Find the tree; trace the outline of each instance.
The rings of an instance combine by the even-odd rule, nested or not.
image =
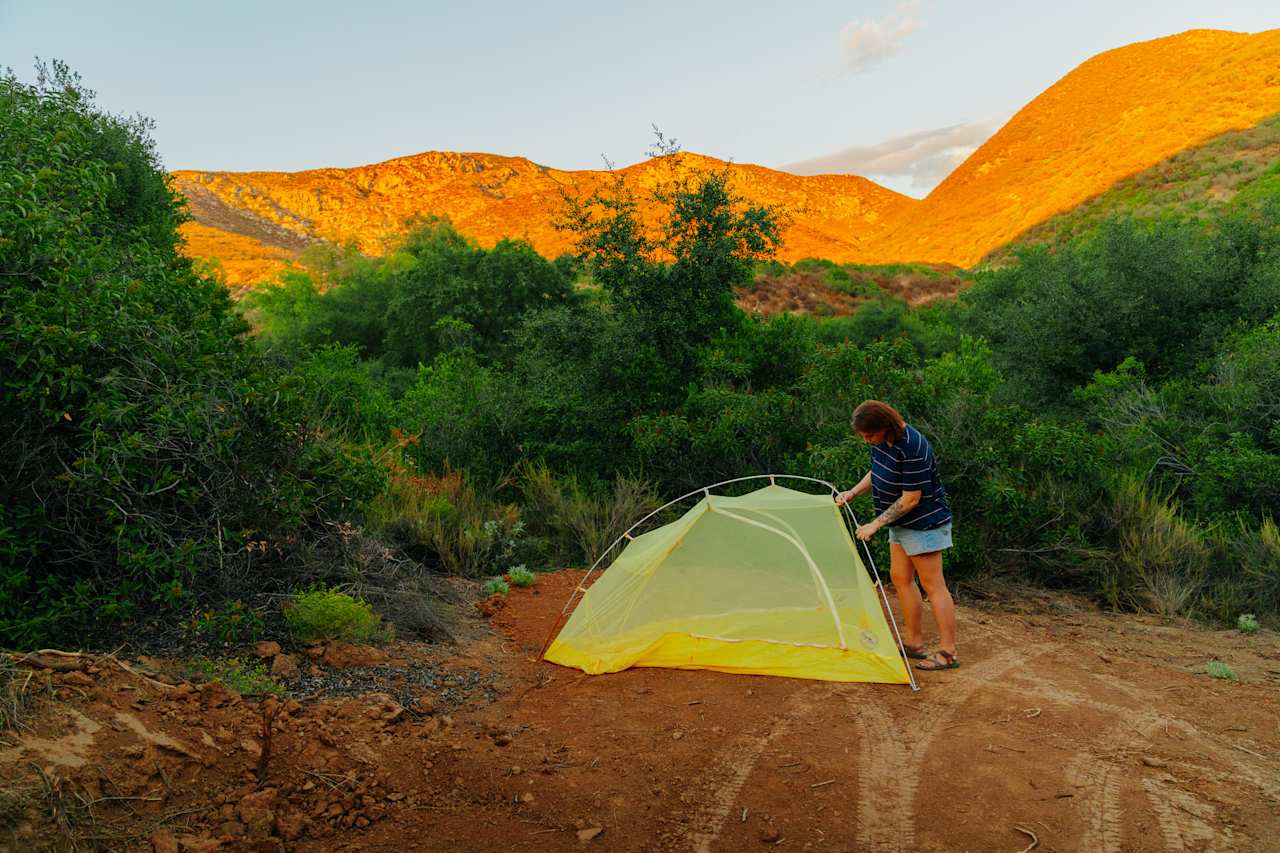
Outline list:
[[[567,196],[561,227],[575,234],[579,259],[610,296],[614,308],[639,325],[682,377],[692,376],[699,351],[719,333],[735,326],[739,312],[734,303],[734,288],[749,281],[756,262],[769,259],[780,243],[780,223],[776,210],[748,203],[731,188],[728,167],[708,171],[657,132],[656,155],[661,167],[671,176],[642,202],[635,196],[623,173],[616,171],[611,189],[581,198]]]

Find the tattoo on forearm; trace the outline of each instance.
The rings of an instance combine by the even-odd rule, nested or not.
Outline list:
[[[878,517],[877,521],[883,526],[890,524],[907,513],[908,509],[904,506],[905,498],[900,497]]]

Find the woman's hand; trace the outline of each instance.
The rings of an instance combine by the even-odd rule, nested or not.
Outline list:
[[[857,526],[856,535],[858,539],[865,542],[870,540],[875,533],[880,529],[880,525],[874,521],[860,526]]]

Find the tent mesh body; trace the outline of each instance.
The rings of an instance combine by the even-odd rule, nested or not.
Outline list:
[[[909,677],[875,590],[831,495],[814,495],[772,485],[739,497],[707,495],[676,521],[634,538],[583,597],[545,655],[548,660],[596,674],[643,666],[714,670],[839,681],[909,683]]]

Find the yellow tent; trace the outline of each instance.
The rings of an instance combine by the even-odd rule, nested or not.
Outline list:
[[[835,490],[815,495],[776,485],[772,474],[769,485],[741,496],[722,496],[700,489],[701,499],[677,520],[628,540],[615,561],[586,592],[545,654],[545,659],[595,675],[638,666],[701,669],[828,680],[915,684],[902,658],[896,628],[891,631],[881,606],[883,593],[868,575],[833,498]]]

